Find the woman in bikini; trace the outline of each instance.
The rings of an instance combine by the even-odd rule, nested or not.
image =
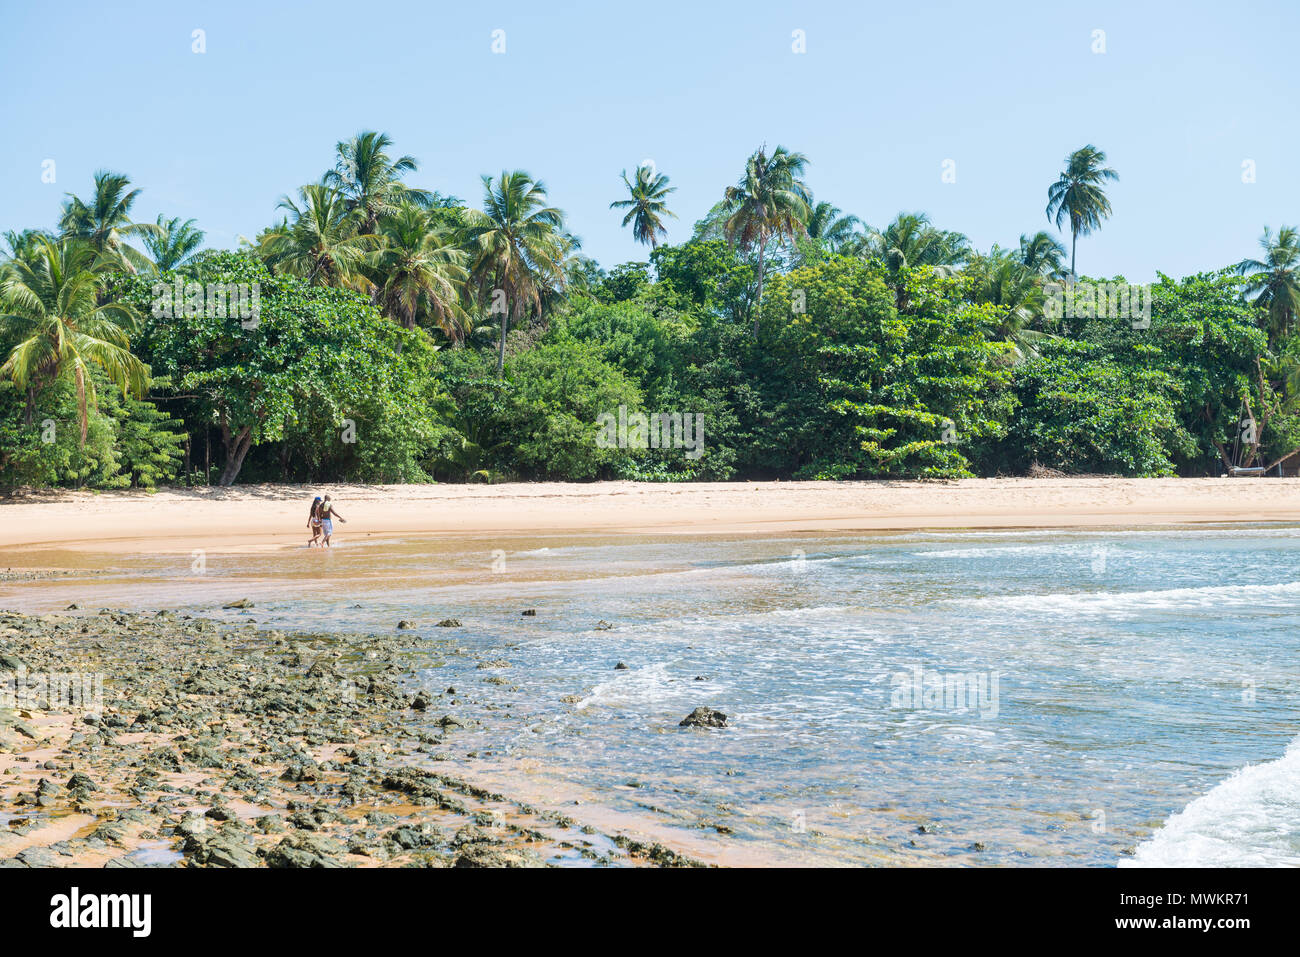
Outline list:
[[[318,495],[312,503],[309,514],[309,519],[307,525],[312,534],[312,538],[308,543],[308,547],[318,544],[321,533],[321,520],[319,516],[319,509],[323,499]]]

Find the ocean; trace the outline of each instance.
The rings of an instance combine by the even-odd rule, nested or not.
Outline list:
[[[95,562],[95,576],[6,587],[0,606],[50,611],[76,599],[83,607],[170,608],[266,627],[389,632],[403,619],[416,686],[442,695],[427,720],[452,712],[468,726],[445,736],[445,753],[463,775],[604,827],[631,829],[723,864],[1104,866],[1300,865],[1300,527],[1257,525],[1118,530],[1066,530],[829,535],[350,537],[342,529],[337,549],[265,549],[236,554],[49,554],[49,564]],[[697,706],[725,713],[726,728],[686,728],[678,723]],[[465,653],[429,655],[421,643],[451,637]],[[221,603],[252,597],[250,611],[221,610]]]

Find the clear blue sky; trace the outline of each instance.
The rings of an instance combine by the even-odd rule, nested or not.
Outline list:
[[[136,214],[195,217],[213,246],[226,247],[277,219],[276,202],[331,164],[334,143],[364,128],[385,130],[422,165],[412,182],[479,203],[480,174],[521,167],[544,181],[588,253],[607,267],[646,256],[607,205],[622,194],[619,172],[649,158],[678,185],[668,241],[683,241],[760,142],[806,152],[814,194],[881,226],[901,210],[926,210],[937,225],[966,232],[980,250],[1045,227],[1045,195],[1067,152],[1090,142],[1104,149],[1122,178],[1110,191],[1115,213],[1099,234],[1080,240],[1079,271],[1146,281],[1158,269],[1178,276],[1253,256],[1264,224],[1300,223],[1300,132],[1294,48],[1300,33],[1300,3],[1067,3],[653,2],[373,2],[67,2],[56,5],[1,0],[0,63],[4,63],[4,149],[0,151],[0,229],[53,225],[64,192],[86,193],[96,168],[124,171],[144,190]],[[506,54],[491,53],[491,31],[506,30]],[[40,182],[44,159],[56,160],[57,183]],[[206,54],[190,52],[195,28],[206,30]],[[1257,164],[1257,183],[1241,182],[1245,158]],[[807,53],[791,52],[793,30],[806,33]],[[943,160],[956,162],[956,183],[941,182]],[[1105,30],[1106,53],[1092,53],[1096,29]]]

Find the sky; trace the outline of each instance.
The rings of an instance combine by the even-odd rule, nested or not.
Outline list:
[[[65,2],[53,5],[0,0],[0,63],[5,64],[0,161],[0,229],[54,226],[65,193],[88,195],[95,170],[123,171],[143,192],[133,212],[143,222],[163,214],[197,219],[211,247],[230,247],[278,219],[277,202],[332,166],[335,143],[367,128],[387,131],[421,166],[407,181],[480,205],[483,175],[521,168],[543,181],[588,255],[606,267],[647,257],[609,203],[626,195],[619,174],[649,160],[673,182],[668,242],[682,242],[761,143],[804,152],[813,194],[881,228],[900,211],[926,211],[937,226],[966,233],[980,250],[1047,228],[1046,193],[1069,151],[1090,143],[1104,150],[1121,179],[1107,189],[1115,212],[1098,233],[1079,240],[1079,273],[1142,282],[1218,268],[1256,254],[1263,226],[1300,223],[1300,149],[1294,45],[1300,33],[1300,5],[1291,0],[1247,3],[1181,2],[731,2],[374,2]],[[496,30],[504,31],[504,53],[492,52]]]

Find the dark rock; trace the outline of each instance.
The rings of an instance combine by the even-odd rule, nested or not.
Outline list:
[[[321,835],[302,832],[295,832],[286,837],[275,847],[263,853],[267,866],[273,868],[335,868],[344,866],[338,859],[343,853],[343,848],[332,840]]]
[[[679,727],[725,727],[727,719],[725,714],[707,707],[698,707],[679,723]]]
[[[473,843],[464,848],[457,856],[453,865],[457,868],[535,868],[545,866],[534,852],[521,848],[510,848],[484,843]]]
[[[411,850],[424,847],[432,847],[445,843],[445,837],[439,828],[429,823],[421,823],[398,827],[386,836],[387,840],[404,850]]]
[[[91,792],[95,792],[99,790],[90,777],[82,772],[75,772],[70,778],[66,785],[69,790],[81,790]]]

